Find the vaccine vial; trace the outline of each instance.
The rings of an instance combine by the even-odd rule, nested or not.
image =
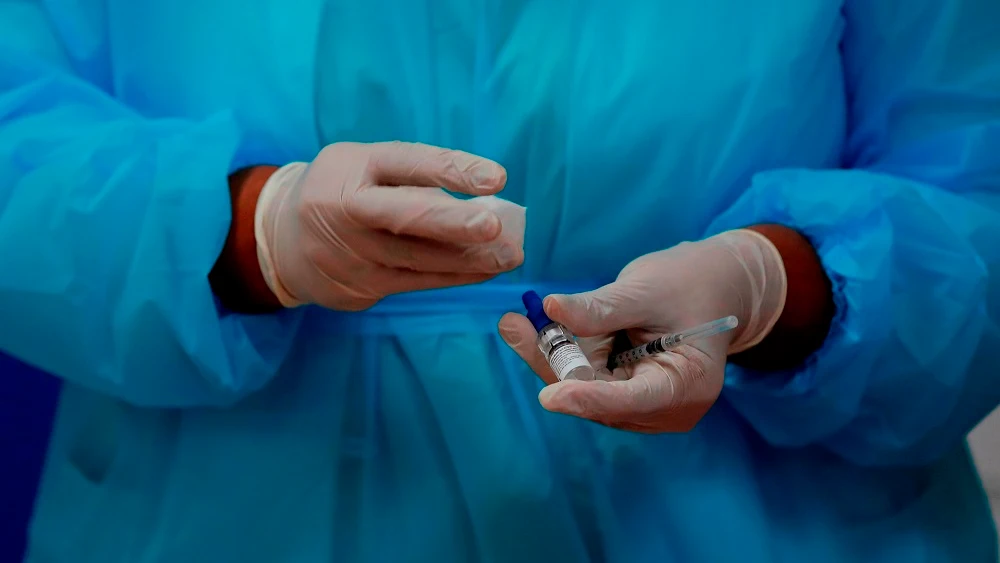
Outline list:
[[[521,297],[527,312],[527,317],[532,323],[538,335],[536,341],[539,348],[558,380],[595,380],[595,373],[589,361],[577,343],[573,334],[564,326],[549,319],[544,311],[541,298],[535,291],[528,291]]]

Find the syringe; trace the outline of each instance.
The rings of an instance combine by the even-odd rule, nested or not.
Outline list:
[[[609,370],[635,363],[645,357],[664,352],[690,342],[707,338],[733,329],[738,326],[738,319],[734,316],[728,316],[679,332],[665,335],[652,341],[616,355],[611,360],[608,365]]]

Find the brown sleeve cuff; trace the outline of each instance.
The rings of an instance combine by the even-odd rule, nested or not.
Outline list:
[[[755,347],[730,357],[729,361],[754,370],[767,371],[791,369],[801,364],[822,345],[828,334],[835,312],[832,285],[811,243],[797,231],[780,225],[757,225],[748,228],[765,236],[774,244],[782,258],[787,276],[787,294],[785,306],[780,317],[767,337]]]
[[[209,281],[213,291],[226,308],[236,312],[251,314],[271,313],[281,309],[280,303],[270,290],[261,273],[258,260],[255,233],[255,215],[257,200],[268,178],[278,169],[274,166],[254,166],[233,173],[229,179],[232,215],[230,229],[222,251],[209,276]]]

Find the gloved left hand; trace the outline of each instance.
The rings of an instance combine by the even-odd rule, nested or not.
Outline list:
[[[703,417],[721,392],[727,355],[748,349],[761,341],[771,329],[784,308],[787,283],[783,262],[776,248],[766,237],[750,230],[733,230],[695,243],[686,243],[641,257],[625,267],[615,282],[593,291],[572,295],[551,295],[543,302],[548,316],[573,331],[596,371],[605,368],[616,332],[625,330],[633,345],[733,314],[740,320],[736,330],[641,360],[637,363],[599,375],[599,381],[557,381],[535,343],[536,333],[526,317],[511,312],[502,318],[498,327],[503,338],[547,385],[538,397],[547,410],[583,417],[616,428],[652,433],[690,430]]]

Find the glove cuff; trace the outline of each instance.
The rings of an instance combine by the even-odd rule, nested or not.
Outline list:
[[[260,192],[255,212],[254,225],[258,261],[263,278],[280,303],[288,309],[306,304],[289,292],[276,273],[273,239],[277,230],[277,224],[280,208],[284,203],[284,195],[290,187],[296,184],[309,166],[306,162],[293,162],[283,166],[271,175]]]
[[[739,335],[730,345],[728,354],[736,354],[752,348],[761,342],[767,336],[778,321],[784,309],[787,295],[787,276],[782,256],[772,241],[760,233],[745,228],[720,234],[725,239],[741,262],[749,278],[749,294],[746,298],[746,314],[740,320],[745,324]]]

